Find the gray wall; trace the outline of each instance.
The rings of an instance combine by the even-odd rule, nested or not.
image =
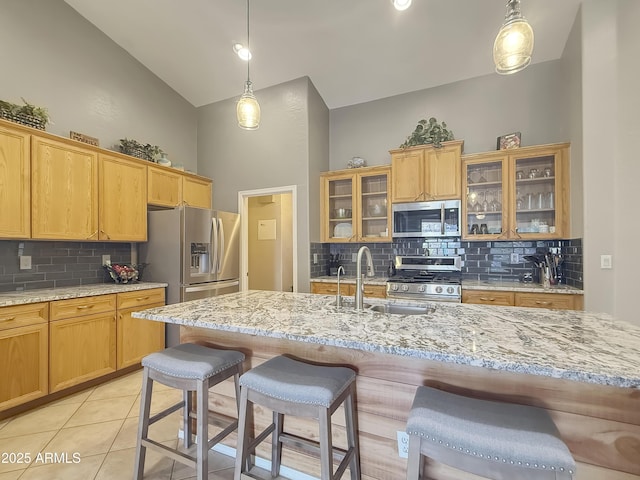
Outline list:
[[[236,118],[237,97],[198,108],[198,172],[213,179],[213,203],[215,208],[236,212],[238,207],[238,192],[252,190],[293,185],[297,185],[297,203],[298,287],[300,291],[308,291],[309,265],[309,222],[318,222],[317,217],[310,217],[310,211],[318,211],[319,194],[316,186],[309,186],[318,179],[311,180],[310,161],[315,171],[322,162],[323,150],[316,137],[310,141],[310,107],[314,113],[313,126],[323,131],[329,130],[317,116],[323,116],[315,90],[306,76],[272,87],[255,91],[256,96],[260,104],[262,118],[259,130],[249,131],[238,128]]]
[[[168,153],[171,160],[184,164],[187,169],[196,171],[197,165],[197,116],[195,108],[61,0],[2,0],[0,7],[1,26],[0,31],[0,64],[2,68],[0,79],[0,99],[21,104],[21,96],[31,103],[48,109],[53,122],[46,131],[68,138],[71,130],[99,138],[101,147],[110,148],[125,137],[159,146]]]
[[[495,150],[497,136],[516,131],[522,132],[522,146],[568,141],[569,137],[567,103],[568,86],[564,80],[560,60],[530,66],[516,75],[504,76],[494,74],[348,107],[332,110],[330,130],[330,166],[332,170],[346,168],[347,161],[354,156],[361,156],[367,161],[367,165],[378,165],[390,162],[389,150],[398,147],[414,129],[420,119],[434,117],[439,121],[445,121],[453,131],[456,139],[464,139],[464,153],[473,153]]]

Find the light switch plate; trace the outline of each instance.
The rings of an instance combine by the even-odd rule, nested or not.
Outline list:
[[[111,263],[110,259],[110,255],[102,255],[102,265],[110,265]]]
[[[601,269],[612,269],[612,255],[601,255],[600,259]]]
[[[510,262],[511,264],[515,264],[519,263],[519,254],[517,253],[511,253],[510,256]]]
[[[409,438],[408,434],[403,431],[397,431],[397,435],[398,451],[400,458],[408,458]]]
[[[319,254],[315,253],[313,255],[313,263],[316,264],[318,263],[318,255]]]
[[[357,262],[357,253],[352,253],[352,262]]]
[[[20,263],[20,270],[27,270],[32,268],[31,257],[32,256],[21,256],[19,257]]]

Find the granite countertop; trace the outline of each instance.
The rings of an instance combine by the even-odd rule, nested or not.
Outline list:
[[[51,301],[92,296],[126,292],[166,287],[167,283],[139,282],[141,283],[119,284],[93,284],[89,285],[46,289],[40,289],[20,291],[15,291],[0,293],[0,307]]]
[[[567,285],[558,285],[545,289],[541,284],[527,284],[514,281],[489,281],[467,280],[462,279],[462,290],[484,290],[509,291],[539,293],[552,293],[575,294],[583,295],[584,291]],[[310,278],[310,282],[331,283],[337,283],[337,276],[321,276]],[[365,276],[365,284],[378,285],[386,285],[388,277],[374,277],[370,278]],[[356,276],[341,276],[341,282],[349,284],[355,284],[356,280]]]
[[[435,313],[427,315],[392,315],[366,310],[358,313],[349,308],[331,306],[335,296],[284,292],[247,291],[135,312],[131,316],[176,324],[356,349],[529,374],[622,387],[640,388],[640,327],[607,315],[586,312],[446,303],[434,303]],[[366,299],[370,304],[391,303],[418,303],[406,301]]]

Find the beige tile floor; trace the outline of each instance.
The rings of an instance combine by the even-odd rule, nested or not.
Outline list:
[[[141,370],[14,417],[0,421],[0,480],[117,480],[133,478],[133,474],[141,381]],[[180,480],[195,479],[195,470],[149,450],[146,457],[144,480]],[[169,446],[177,446],[181,415],[178,410],[150,427],[150,437]],[[233,476],[233,458],[211,451],[209,455],[209,480],[231,480]],[[155,383],[152,399],[152,414],[178,402],[183,394],[179,391]],[[260,476],[269,477],[263,470]]]

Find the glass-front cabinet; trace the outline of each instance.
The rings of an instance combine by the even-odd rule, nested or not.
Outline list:
[[[390,166],[381,166],[321,173],[321,234],[323,242],[391,242],[389,189]]]
[[[482,154],[465,156],[463,163],[463,187],[466,197],[463,203],[463,238],[470,240],[536,239],[565,238],[569,233],[569,144],[555,144],[499,151]]]

